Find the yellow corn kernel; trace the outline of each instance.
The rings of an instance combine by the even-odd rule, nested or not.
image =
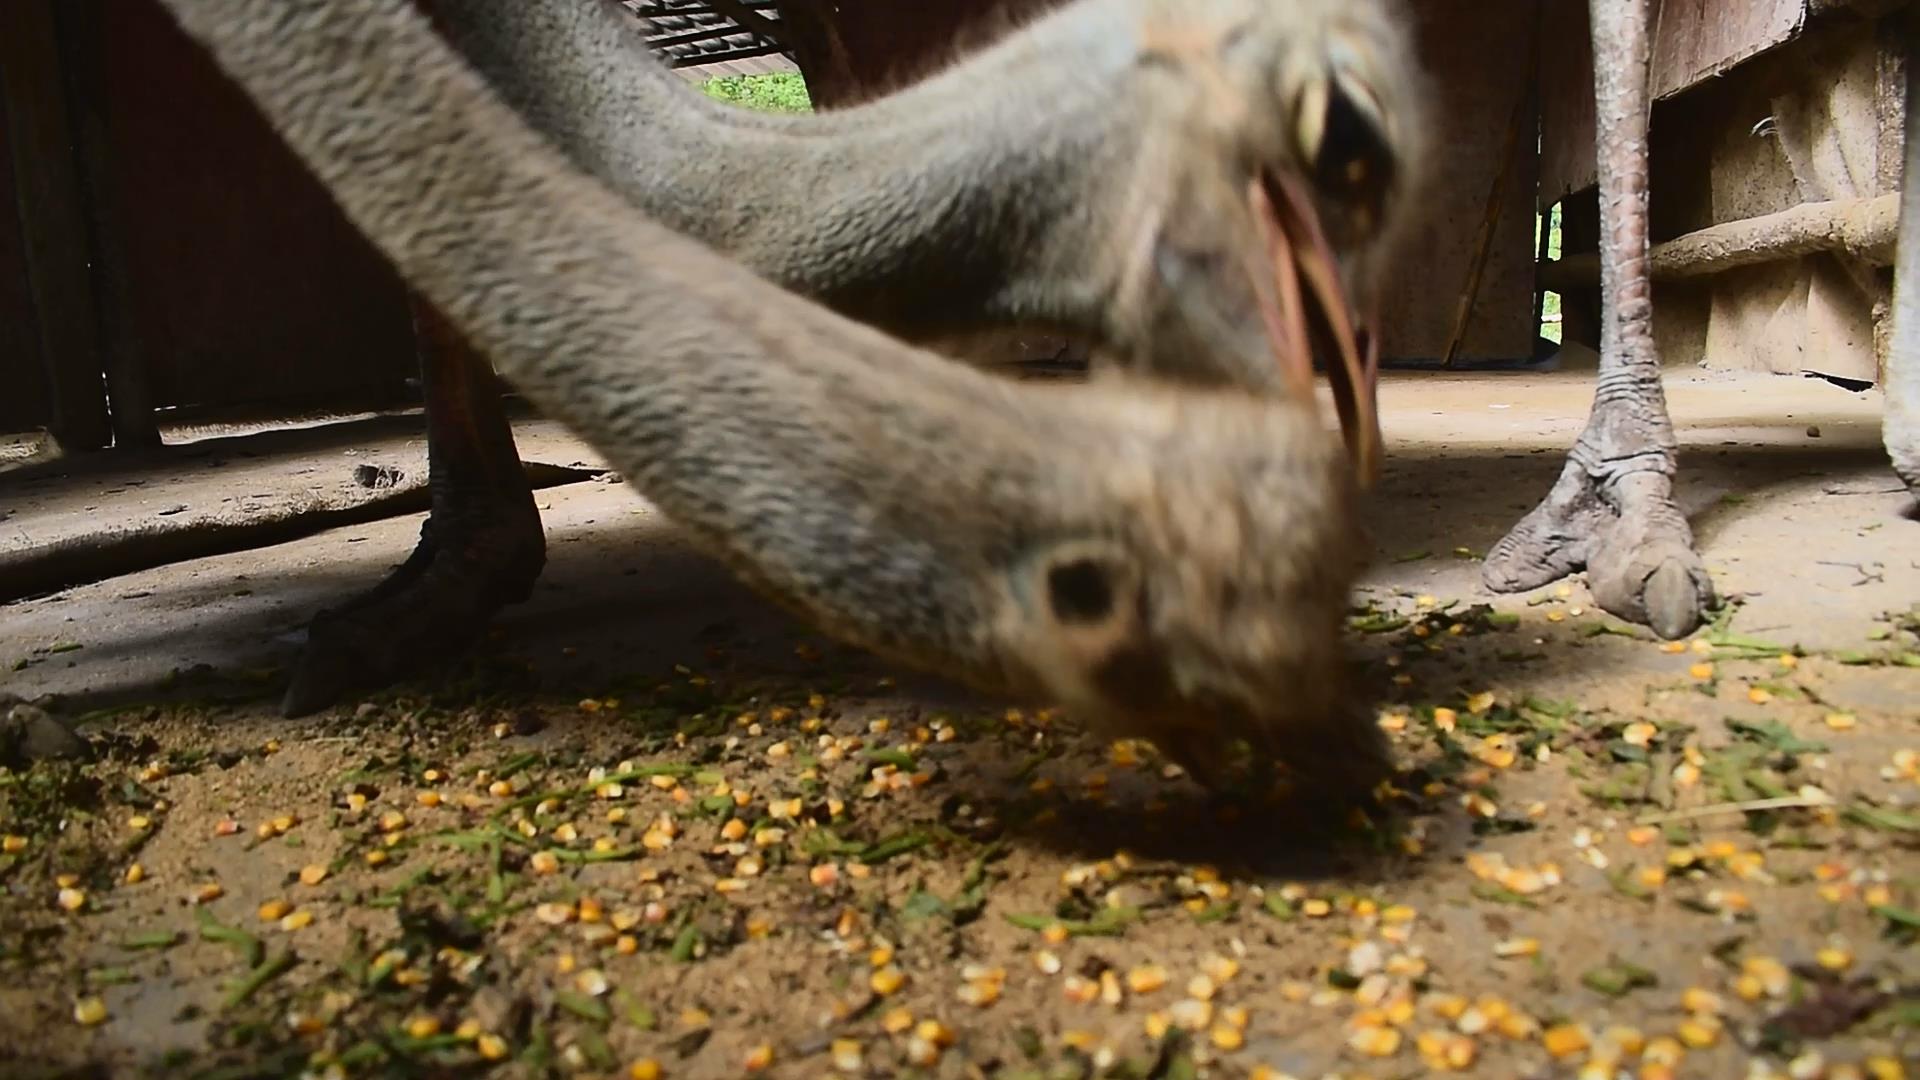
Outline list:
[[[1854,957],[1851,951],[1842,947],[1830,946],[1818,950],[1815,957],[1816,961],[1821,967],[1831,971],[1843,971],[1852,965]]]
[[[276,921],[292,910],[291,904],[282,899],[274,899],[261,904],[257,911],[258,918],[262,921]]]
[[[630,1080],[659,1080],[663,1075],[663,1068],[657,1060],[649,1058],[636,1061],[629,1067],[627,1074]]]
[[[550,851],[538,851],[530,858],[529,864],[535,873],[545,875],[557,873],[561,867],[557,855]]]
[[[1564,1058],[1586,1051],[1591,1045],[1591,1037],[1583,1026],[1572,1024],[1561,1024],[1547,1029],[1542,1036],[1542,1045],[1552,1055],[1557,1058]]]
[[[414,1039],[421,1040],[432,1038],[440,1032],[441,1026],[439,1019],[429,1016],[418,1016],[409,1020],[406,1026],[407,1033]]]
[[[1677,1025],[1675,1033],[1682,1043],[1691,1048],[1700,1049],[1711,1047],[1718,1042],[1720,1032],[1717,1024],[1697,1018],[1690,1018]]]
[[[1128,989],[1137,994],[1147,994],[1155,992],[1164,987],[1169,982],[1169,976],[1165,969],[1155,964],[1144,964],[1129,971],[1126,981]]]
[[[881,996],[888,996],[897,992],[904,986],[906,979],[904,973],[896,967],[887,966],[874,971],[869,980],[872,991]]]
[[[14,834],[9,834],[0,838],[0,853],[11,854],[18,854],[25,851],[29,843],[28,838],[22,835]]]
[[[74,1007],[73,1014],[75,1021],[84,1026],[95,1026],[105,1021],[108,1017],[108,1011],[103,999],[97,996],[88,996],[77,1000]]]
[[[1390,1057],[1397,1053],[1402,1041],[1402,1035],[1398,1030],[1390,1027],[1366,1027],[1352,1032],[1348,1040],[1348,1046],[1365,1056],[1381,1058]]]
[[[1649,1041],[1642,1055],[1645,1061],[1661,1065],[1676,1066],[1685,1055],[1685,1048],[1678,1039],[1671,1036],[1659,1036]]]
[[[1724,1011],[1724,1003],[1719,995],[1700,987],[1692,987],[1682,992],[1681,1000],[1682,1008],[1691,1013],[1716,1015]]]
[[[774,1060],[773,1048],[767,1044],[762,1044],[750,1050],[742,1063],[748,1072],[758,1072],[763,1071],[771,1066]]]
[[[1874,1056],[1866,1059],[1862,1064],[1868,1076],[1875,1080],[1906,1080],[1906,1072],[1904,1066],[1894,1058],[1882,1056]]]

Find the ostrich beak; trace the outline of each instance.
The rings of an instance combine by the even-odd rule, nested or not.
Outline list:
[[[1314,394],[1314,344],[1329,347],[1338,363],[1328,363],[1328,374],[1344,438],[1363,490],[1371,488],[1379,478],[1383,446],[1377,406],[1379,340],[1371,317],[1365,326],[1357,325],[1338,274],[1337,263],[1312,204],[1297,179],[1270,173],[1251,182],[1248,196],[1260,237],[1264,263],[1251,270],[1269,340],[1293,393],[1312,401]]]

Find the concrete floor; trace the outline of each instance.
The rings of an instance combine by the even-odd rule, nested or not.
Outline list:
[[[1740,629],[1817,648],[1856,646],[1876,616],[1920,602],[1920,530],[1879,446],[1878,392],[1852,393],[1816,379],[1687,371],[1672,374],[1667,389],[1683,445],[1681,495],[1721,590],[1744,597]],[[376,581],[409,552],[422,518],[410,515],[332,531],[275,547],[147,571],[0,608],[0,687],[27,697],[56,692],[102,702],[146,692],[176,669],[254,670],[286,664],[311,611]],[[1470,553],[1483,552],[1546,491],[1587,412],[1590,376],[1401,374],[1387,379],[1381,399],[1391,459],[1370,517],[1381,557],[1368,586],[1467,599],[1487,599]],[[719,622],[795,629],[684,543],[670,523],[625,485],[601,482],[549,489],[539,499],[550,536],[550,563],[533,601],[501,615],[497,630],[518,649],[584,663],[591,654],[639,667],[696,652],[700,631]],[[366,419],[336,427],[190,443],[136,469],[84,466],[25,485],[0,478],[0,551],[102,528],[151,522],[157,513],[230,515],[250,505],[346,489],[353,465],[370,462],[424,475],[424,442],[416,417]],[[532,420],[518,425],[525,457],[557,465],[596,465],[598,456],[554,424]],[[1522,611],[1525,596],[1498,601]]]

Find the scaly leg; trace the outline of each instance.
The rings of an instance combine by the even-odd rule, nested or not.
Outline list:
[[[1687,522],[1672,498],[1676,441],[1665,403],[1653,333],[1648,253],[1649,0],[1591,0],[1600,198],[1603,326],[1597,391],[1589,422],[1571,451],[1563,473],[1545,500],[1493,548],[1482,571],[1488,586],[1503,593],[1535,588],[1584,567],[1597,602],[1616,616],[1647,625],[1669,639],[1695,630],[1715,595]]]
[[[526,599],[545,562],[545,543],[539,516],[490,368],[433,307],[415,296],[413,303],[428,426],[431,512],[411,557],[372,590],[315,616],[282,706],[288,717],[309,714],[354,693],[380,688],[427,664],[449,658],[472,644],[495,610]]]
[[[1901,222],[1895,273],[1894,334],[1885,377],[1886,405],[1883,439],[1897,473],[1916,496],[1920,496],[1920,119],[1920,40],[1920,15],[1908,12],[1910,26],[1905,121],[1905,148]]]

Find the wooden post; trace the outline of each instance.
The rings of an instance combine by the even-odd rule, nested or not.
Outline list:
[[[95,292],[89,268],[88,210],[79,174],[56,24],[55,0],[7,0],[0,4],[0,100],[7,113],[8,151],[14,172],[27,276],[39,351],[50,400],[49,432],[63,452],[106,448],[111,439]]]

